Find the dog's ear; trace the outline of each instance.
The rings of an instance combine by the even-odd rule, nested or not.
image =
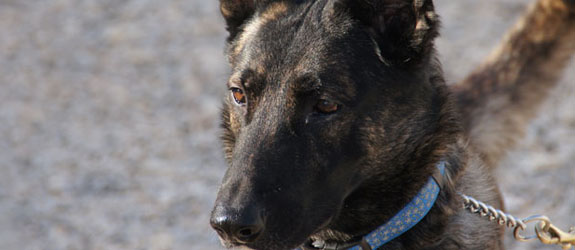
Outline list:
[[[334,12],[339,14],[344,13],[349,15],[363,24],[371,34],[379,47],[383,57],[388,61],[402,64],[417,60],[428,54],[433,47],[433,39],[437,36],[438,22],[438,18],[435,12],[432,0],[332,0]]]
[[[256,4],[255,1],[257,0],[220,0],[220,10],[225,20],[227,25],[227,29],[229,33],[228,41],[233,40],[240,31],[241,26],[255,13]]]

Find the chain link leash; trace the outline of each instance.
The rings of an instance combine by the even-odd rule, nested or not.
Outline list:
[[[564,250],[575,249],[575,227],[572,227],[569,232],[565,232],[554,226],[546,216],[538,215],[531,216],[524,219],[520,220],[513,216],[466,195],[460,194],[464,200],[463,204],[464,208],[472,213],[478,214],[482,217],[487,217],[490,221],[494,221],[503,226],[504,225],[509,228],[514,228],[514,238],[519,241],[523,242],[537,239],[545,244],[555,244],[561,246]],[[535,234],[530,236],[525,236],[520,233],[527,229],[527,225],[531,223],[536,223],[534,227],[535,231]]]

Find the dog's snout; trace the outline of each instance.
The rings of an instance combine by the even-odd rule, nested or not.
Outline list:
[[[221,206],[217,206],[212,213],[211,221],[211,225],[218,233],[222,238],[240,243],[249,243],[254,242],[263,231],[264,229],[264,219],[261,210],[255,206],[251,206],[241,209],[237,209]]]

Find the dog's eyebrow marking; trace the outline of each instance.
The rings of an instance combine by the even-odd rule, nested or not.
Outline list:
[[[387,66],[390,66],[390,64],[387,60],[386,61],[382,55],[381,50],[378,44],[373,37],[370,37],[370,38],[374,45],[375,52],[381,62]]]
[[[305,74],[296,78],[294,82],[294,89],[298,92],[310,92],[315,91],[321,88],[322,85],[320,80],[316,77],[314,76],[309,74]]]
[[[238,40],[235,43],[235,47],[233,52],[235,55],[239,55],[246,46],[248,42],[249,41],[253,39],[256,35],[265,22],[260,18],[259,17],[255,17],[246,23],[245,27],[239,36]]]
[[[286,2],[275,2],[271,4],[270,4],[268,8],[261,14],[261,18],[265,21],[263,22],[268,22],[276,19],[281,15],[287,12],[288,7]]]
[[[265,24],[276,19],[281,15],[287,12],[288,8],[287,3],[283,2],[275,2],[270,4],[268,8],[261,14],[253,17],[251,20],[246,23],[235,45],[233,52],[235,55],[239,55],[246,46],[248,42],[252,39]]]
[[[242,70],[234,73],[230,76],[227,82],[227,87],[239,87],[250,88],[249,84],[252,79],[254,76],[254,72],[251,70]]]

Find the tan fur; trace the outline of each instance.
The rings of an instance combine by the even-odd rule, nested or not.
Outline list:
[[[223,5],[221,5],[220,8],[220,10],[222,14],[225,18],[227,18],[233,15],[233,11],[228,8],[230,7]]]
[[[286,2],[274,2],[261,14],[261,18],[267,22],[267,21],[271,21],[276,19],[283,14],[287,12],[288,7]]]
[[[233,50],[233,54],[236,55],[240,54],[242,50],[246,47],[246,42],[252,40],[253,36],[255,36],[258,30],[267,23],[276,19],[287,11],[288,7],[285,2],[274,2],[264,11],[258,16],[253,17],[250,22],[246,24],[244,29],[239,38],[235,44],[235,48]]]
[[[246,46],[247,41],[250,41],[257,33],[260,29],[265,23],[264,20],[257,17],[255,17],[248,23],[246,25],[238,39],[235,43],[235,47],[233,51],[233,55],[237,55],[241,53],[241,52]]]
[[[569,7],[562,0],[539,0],[532,5],[527,12],[508,35],[502,44],[481,67],[454,88],[465,123],[465,128],[471,140],[471,144],[481,154],[483,159],[489,167],[494,167],[504,154],[505,150],[513,146],[522,135],[528,122],[535,114],[539,105],[545,100],[550,89],[554,87],[564,68],[575,51],[575,11],[573,6]]]

